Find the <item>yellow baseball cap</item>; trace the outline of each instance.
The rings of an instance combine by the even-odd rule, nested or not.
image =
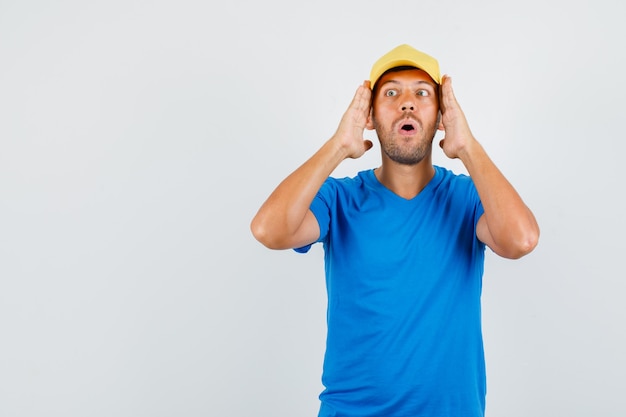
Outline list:
[[[388,70],[396,67],[405,66],[411,66],[425,71],[437,84],[441,84],[441,76],[438,61],[434,58],[406,44],[403,44],[393,49],[384,55],[377,61],[374,64],[371,70],[370,77],[371,88],[373,88],[377,80]]]

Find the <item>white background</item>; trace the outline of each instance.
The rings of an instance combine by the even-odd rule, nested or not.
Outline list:
[[[536,252],[516,262],[487,255],[483,299],[488,378],[488,417],[626,416],[626,329],[623,174],[625,94],[624,7],[620,0],[438,1],[189,1],[32,1],[0,0],[0,417],[43,416],[317,416],[325,332],[325,298],[322,251],[318,245],[307,255],[265,249],[250,236],[249,221],[273,187],[330,138],[353,94],[377,58],[400,43],[408,43],[437,57],[444,73],[452,75],[456,94],[477,137],[536,214],[543,232]],[[379,165],[378,144],[363,159],[345,162],[335,173],[342,176]],[[435,150],[435,162],[460,172],[464,169]]]

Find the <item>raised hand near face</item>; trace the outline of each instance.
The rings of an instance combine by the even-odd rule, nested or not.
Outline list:
[[[475,141],[475,139],[470,129],[465,116],[454,94],[452,86],[452,79],[448,76],[444,74],[440,88],[440,107],[442,114],[440,127],[445,131],[445,135],[439,144],[448,158],[462,158],[462,152]]]
[[[345,153],[345,158],[360,158],[367,150],[371,149],[373,145],[371,141],[363,138],[363,134],[365,129],[370,112],[371,100],[371,91],[369,81],[365,81],[358,88],[352,101],[343,116],[336,132],[333,138]]]

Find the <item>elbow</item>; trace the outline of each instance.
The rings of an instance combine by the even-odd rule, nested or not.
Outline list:
[[[519,259],[527,255],[533,251],[536,246],[538,242],[537,241],[533,242],[528,242],[518,245],[515,247],[508,250],[503,256],[510,259]]]
[[[251,221],[250,228],[252,234],[255,239],[267,248],[276,250],[284,248],[271,232],[271,228],[270,228],[256,217]]]
[[[267,228],[259,221],[256,216],[252,221],[250,225],[250,229],[252,234],[255,239],[266,247],[270,248],[272,242],[267,232]]]
[[[539,238],[539,232],[538,227],[523,234],[516,239],[511,240],[511,244],[507,245],[507,247],[502,249],[500,255],[509,259],[519,259],[527,255],[533,251],[538,244]]]

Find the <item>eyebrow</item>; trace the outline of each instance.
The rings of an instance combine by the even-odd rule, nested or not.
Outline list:
[[[419,80],[412,82],[411,85],[416,85],[425,84],[432,87],[436,89],[436,85],[434,83],[424,80]],[[380,85],[380,89],[381,88],[388,84],[402,84],[402,83],[396,80],[392,79],[388,80],[387,80]]]

